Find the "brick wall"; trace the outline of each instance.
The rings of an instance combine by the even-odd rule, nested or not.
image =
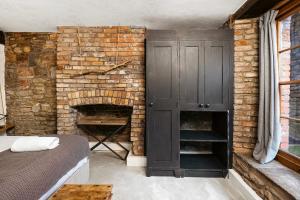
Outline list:
[[[290,52],[284,52],[286,53],[279,54],[279,65],[280,63],[279,72],[279,80],[282,81],[289,81],[290,79]],[[285,116],[289,116],[290,112],[290,85],[285,85],[280,87],[281,91],[280,90],[281,98],[281,105],[280,110],[281,108],[281,114]],[[281,23],[282,30],[280,34],[281,34],[280,46],[279,49],[290,46],[290,20],[283,20]],[[289,120],[284,118],[281,118],[280,120],[282,132],[280,148],[286,148],[288,147],[289,133]]]
[[[71,106],[91,104],[100,104],[125,105],[132,106],[133,110],[131,122],[131,130],[130,139],[133,143],[133,153],[136,155],[144,155],[144,128],[145,108],[144,93],[145,89],[144,82],[144,40],[145,28],[123,27],[58,27],[57,54],[57,68],[56,75],[57,85],[57,128],[59,134],[72,134],[76,133],[80,134],[80,129],[78,129],[75,122],[76,118],[76,110]],[[83,76],[74,77],[72,76],[90,71],[101,72],[112,68],[116,62],[120,63],[128,60],[131,61],[126,67],[114,70],[104,75],[96,74],[91,74]]]
[[[299,99],[300,91],[300,86],[298,85],[291,85],[290,88],[290,111],[289,116],[292,118],[299,118],[300,114],[300,97]],[[286,53],[290,53],[290,80],[299,80],[300,78],[300,48],[296,48]],[[296,13],[291,17],[290,32],[290,36],[291,46],[295,46],[300,44],[300,13]],[[300,132],[299,134],[300,127],[300,123],[296,121],[290,120],[289,127],[289,144],[295,144],[299,145],[300,143]]]
[[[56,134],[56,93],[55,80],[56,58],[56,34],[50,33],[6,33],[6,40],[5,50],[6,58],[6,93],[7,103],[8,121],[15,125],[15,134],[19,135]]]
[[[236,20],[234,24],[234,111],[233,144],[233,148],[235,152],[252,153],[254,147],[256,142],[258,113],[258,93],[259,89],[258,82],[258,41],[258,19],[248,19],[246,20]]]
[[[255,146],[257,134],[258,111],[259,81],[259,74],[258,57],[259,51],[258,47],[259,43],[258,19],[248,19],[246,20],[237,20],[234,24],[234,112],[233,145],[234,150],[233,161],[233,167],[241,176],[246,183],[263,199],[294,199],[289,193],[279,186],[277,185],[259,169],[259,165],[252,157],[252,153]],[[289,88],[282,91],[283,98],[285,98],[285,103],[283,104],[283,108],[288,113],[288,107],[287,107],[289,100]],[[289,70],[285,68],[281,72],[284,77],[289,77]],[[285,122],[287,124],[283,127],[288,129],[289,124]]]

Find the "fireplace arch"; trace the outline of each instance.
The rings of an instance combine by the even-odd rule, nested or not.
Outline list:
[[[70,106],[86,105],[93,104],[107,104],[111,105],[130,106],[134,106],[134,96],[132,93],[125,91],[104,90],[99,89],[101,90],[89,90],[79,91],[73,92],[68,94],[68,102]]]
[[[69,116],[69,121],[64,122],[63,133],[66,134],[73,134],[77,132],[78,128],[76,125],[76,121],[77,111],[75,107],[87,105],[95,105],[99,104],[106,105],[112,105],[125,106],[132,107],[131,121],[130,130],[130,141],[133,142],[133,152],[137,152],[141,149],[134,149],[143,146],[139,143],[144,140],[139,136],[143,135],[144,127],[144,120],[141,120],[141,118],[144,114],[143,110],[144,108],[140,106],[140,102],[135,99],[134,93],[126,91],[109,90],[101,89],[96,89],[94,90],[84,90],[72,92],[69,92],[67,98],[68,109],[68,113],[63,113],[64,116]]]

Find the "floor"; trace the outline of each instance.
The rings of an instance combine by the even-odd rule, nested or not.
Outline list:
[[[208,200],[228,200],[226,199],[242,200],[243,198],[239,192],[230,187],[226,179],[220,178],[194,178],[154,177],[145,177],[145,168],[141,167],[127,167],[125,162],[115,157],[112,153],[106,152],[92,152],[90,158],[90,176],[89,183],[96,184],[113,184],[113,200],[190,200],[199,200],[203,199]]]

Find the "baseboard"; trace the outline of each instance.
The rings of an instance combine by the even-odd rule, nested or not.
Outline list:
[[[138,167],[145,167],[147,163],[147,161],[146,156],[137,156],[133,155],[132,151],[130,151],[127,158],[126,162],[127,166]]]
[[[232,190],[234,191],[238,191],[240,194],[240,195],[244,197],[244,199],[251,200],[262,200],[256,193],[242,178],[234,169],[230,169],[228,175],[228,183]]]
[[[105,142],[105,144],[109,146],[109,147],[115,151],[123,151],[123,150],[120,146],[113,142]],[[100,145],[93,150],[95,151],[109,151],[104,145]],[[130,142],[120,142],[126,149],[130,150],[132,145]],[[89,146],[90,148],[98,142],[89,142]]]
[[[134,156],[131,149],[132,145],[130,142],[120,142],[122,145],[130,151],[127,158],[126,162],[127,166],[138,167],[145,167],[147,162],[146,161],[146,157],[144,156]],[[105,144],[115,151],[124,151],[120,146],[115,143],[111,142],[105,142]],[[93,150],[95,151],[102,151],[104,152],[109,151],[104,145],[100,145]],[[96,142],[89,142],[90,149],[94,144],[95,146]]]

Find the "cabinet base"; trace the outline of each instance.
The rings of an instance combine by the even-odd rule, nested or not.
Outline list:
[[[179,169],[159,169],[147,168],[146,171],[146,175],[147,177],[154,176],[173,176],[178,178],[181,177],[181,170]]]
[[[154,176],[173,176],[178,178],[182,177],[221,177],[225,178],[226,177],[228,173],[228,169],[218,170],[212,171],[214,170],[207,170],[189,169],[159,169],[147,168],[146,171],[146,175],[147,177]]]
[[[225,178],[227,176],[228,172],[228,170],[227,169],[216,171],[205,170],[189,169],[182,169],[181,177],[216,177],[221,177]]]

